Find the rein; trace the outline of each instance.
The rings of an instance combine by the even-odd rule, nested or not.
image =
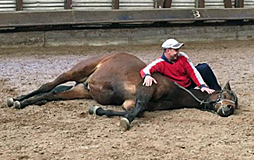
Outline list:
[[[236,103],[237,99],[237,98],[234,92],[232,91],[230,91],[234,97],[235,98],[233,102],[233,100],[226,99],[222,99],[222,98],[222,94],[223,90],[219,91],[219,96],[217,100],[210,101],[206,102],[205,100],[201,100],[196,97],[191,91],[179,85],[178,83],[174,82],[178,87],[184,90],[192,96],[196,101],[200,103],[200,105],[204,105],[203,104],[205,105],[205,109],[206,109],[206,105],[212,103],[216,103],[214,106],[217,106],[218,104],[218,103],[222,103],[222,100],[225,101],[227,101],[231,103]]]
[[[192,92],[184,87],[180,86],[178,83],[174,82],[178,87],[184,90],[191,95],[194,99],[200,103],[200,105],[205,104],[209,104],[213,102],[216,102],[218,100],[214,101],[205,102],[205,100],[201,100],[196,97]]]

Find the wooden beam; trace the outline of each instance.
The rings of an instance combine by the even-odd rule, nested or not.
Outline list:
[[[72,0],[65,0],[64,3],[64,8],[67,9],[72,9]]]
[[[112,0],[112,9],[119,9],[119,0]]]
[[[227,8],[232,8],[232,4],[231,0],[224,0],[224,7]]]
[[[22,11],[23,9],[22,0],[16,0],[16,11]]]

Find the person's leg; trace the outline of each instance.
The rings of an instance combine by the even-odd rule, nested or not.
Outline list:
[[[207,85],[212,89],[219,90],[221,90],[221,86],[219,85],[216,77],[209,65],[206,63],[201,63],[203,64],[198,64],[196,67],[196,68],[199,72]]]

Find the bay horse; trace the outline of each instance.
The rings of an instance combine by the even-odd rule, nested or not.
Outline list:
[[[171,81],[168,77],[158,73],[153,74],[153,76],[157,81],[157,83],[149,87],[141,85],[143,81],[140,75],[140,70],[147,65],[134,55],[123,53],[114,53],[116,54],[99,55],[86,59],[73,66],[70,70],[63,73],[54,80],[43,85],[36,90],[25,95],[14,98],[7,98],[7,104],[9,107],[13,106],[14,108],[21,109],[29,105],[38,104],[44,104],[50,101],[80,99],[93,99],[101,105],[121,105],[125,109],[122,111],[104,110],[103,108],[97,106],[93,106],[89,109],[89,113],[91,114],[111,116],[120,116],[124,117],[120,121],[121,126],[124,130],[128,130],[130,128],[130,124],[137,116],[141,116],[146,111],[177,109],[186,107],[191,108],[195,108],[209,110],[214,112],[221,116],[226,117],[233,114],[238,104],[237,96],[231,89],[229,82],[224,86],[223,90],[217,91],[210,95],[197,89],[188,90]],[[74,81],[77,83],[72,86],[67,86],[63,84],[70,81]]]

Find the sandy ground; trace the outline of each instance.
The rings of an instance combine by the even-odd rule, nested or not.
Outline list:
[[[239,97],[239,109],[232,116],[224,118],[212,113],[193,109],[183,109],[167,111],[146,112],[144,116],[133,121],[130,131],[123,132],[119,128],[119,117],[110,118],[91,116],[86,113],[90,105],[98,105],[94,100],[78,100],[51,102],[42,106],[33,105],[21,110],[8,108],[6,104],[6,98],[24,94],[36,89],[44,83],[52,80],[61,73],[69,69],[80,60],[99,53],[124,52],[135,54],[147,63],[153,60],[161,54],[160,45],[140,46],[118,46],[96,47],[66,47],[44,48],[20,48],[12,49],[3,47],[0,51],[0,159],[7,160],[17,159],[22,160],[49,160],[70,159],[74,160],[87,159],[96,159],[105,160],[109,159],[138,160],[153,160],[157,159],[176,160],[254,160],[254,97],[253,93],[254,77],[253,61],[254,55],[254,41],[227,41],[223,42],[187,43],[183,49],[191,58],[194,64],[201,62],[208,62],[213,69],[221,85],[224,85],[229,79],[232,88]],[[103,106],[107,108],[122,109],[118,106]]]

